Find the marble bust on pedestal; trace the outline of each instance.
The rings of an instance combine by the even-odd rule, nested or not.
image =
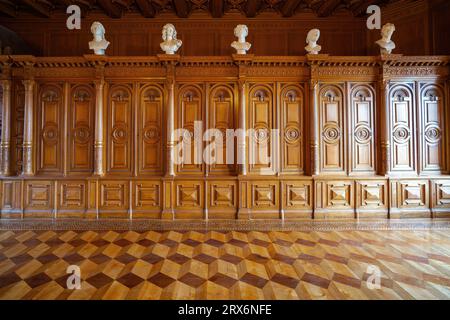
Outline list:
[[[176,38],[177,34],[176,30],[173,24],[165,24],[162,30],[162,37],[163,41],[160,45],[161,49],[166,53],[164,54],[175,54],[176,51],[181,47],[182,43],[182,41]]]
[[[237,25],[234,30],[234,34],[238,39],[238,41],[236,41],[232,42],[231,47],[232,47],[237,50],[237,54],[246,54],[247,51],[251,48],[251,44],[244,39],[248,36],[248,27],[245,25]]]
[[[321,46],[317,44],[317,42],[320,36],[320,30],[318,29],[312,29],[308,32],[306,40],[307,45],[305,48],[308,54],[317,54],[321,51]]]
[[[94,37],[93,40],[89,42],[89,49],[94,50],[95,55],[104,55],[106,50],[110,43],[105,38],[105,29],[101,23],[96,21],[92,23],[91,27],[91,31]]]
[[[394,42],[391,39],[392,35],[395,30],[395,25],[390,23],[384,24],[381,30],[381,34],[382,38],[375,43],[380,46],[380,50],[381,54],[391,54],[392,50],[396,47]]]

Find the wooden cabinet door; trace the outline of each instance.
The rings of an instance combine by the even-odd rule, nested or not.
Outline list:
[[[195,130],[194,129],[196,121],[203,121],[203,89],[201,86],[188,84],[181,87],[178,94],[178,104],[175,116],[176,120],[176,128],[181,129],[185,129],[183,136],[175,137],[175,152],[180,154],[183,161],[177,164],[177,173],[182,174],[194,174],[201,175],[204,169],[202,152],[204,123],[201,122],[202,127],[198,133],[200,136],[194,139]],[[179,148],[183,143],[183,149],[181,153]],[[196,141],[202,145],[195,144]]]
[[[444,167],[444,162],[442,146],[443,137],[444,111],[444,96],[442,87],[437,85],[422,84],[420,99],[419,118],[420,125],[419,129],[420,134],[419,135],[420,173],[435,173],[439,174]]]
[[[350,107],[350,134],[349,139],[350,146],[348,150],[350,153],[348,157],[350,161],[350,173],[356,173],[373,174],[375,170],[374,129],[374,87],[370,84],[353,84],[350,93],[351,104]]]
[[[70,98],[69,112],[68,117],[69,129],[68,134],[69,140],[69,144],[67,159],[69,162],[69,173],[88,173],[93,171],[93,148],[94,126],[94,118],[95,96],[92,87],[87,85],[77,85],[72,88]]]
[[[303,173],[304,153],[303,149],[304,141],[303,121],[304,97],[301,87],[294,85],[288,85],[282,88],[280,95],[281,125],[280,131],[281,155],[281,171],[287,173],[287,172],[301,174]]]
[[[131,153],[132,145],[132,94],[130,88],[124,85],[112,85],[109,91],[109,99],[107,107],[107,119],[108,123],[107,128],[107,140],[108,144],[107,157],[107,167],[109,173],[117,173],[130,174],[132,169]]]
[[[274,146],[274,142],[271,136],[272,130],[276,128],[276,115],[274,99],[274,89],[272,84],[262,85],[257,84],[251,86],[248,99],[248,117],[249,125],[248,148],[249,172],[256,174],[266,173],[275,174],[277,168],[274,160],[277,155],[278,147]]]
[[[234,157],[235,153],[234,142],[228,151],[226,145],[227,129],[235,130],[235,94],[232,86],[223,84],[219,84],[213,86],[209,94],[209,115],[208,128],[212,135],[206,137],[208,140],[205,150],[205,154],[214,156],[215,162],[210,165],[208,171],[214,174],[227,174],[234,173],[236,168],[235,164],[236,158]],[[227,164],[227,152],[229,152],[234,162]],[[222,138],[220,142],[218,140],[214,143],[215,139],[220,137]],[[215,144],[215,148],[211,147]]]
[[[415,170],[415,130],[414,103],[413,105],[414,96],[412,84],[397,84],[392,87],[390,91],[390,118],[391,168],[391,172],[410,172]]]
[[[63,118],[63,98],[62,89],[59,85],[53,84],[43,84],[39,92],[38,125],[38,142],[39,146],[38,153],[38,171],[41,173],[60,173],[62,170],[62,124],[64,123]]]
[[[345,125],[344,120],[345,118],[343,104],[343,95],[341,86],[331,84],[327,84],[322,86],[319,92],[319,110],[320,154],[320,171],[324,173],[345,173],[346,168],[345,159]]]
[[[162,118],[163,110],[163,104],[164,98],[162,89],[156,85],[147,85],[140,92],[139,106],[137,120],[138,140],[136,144],[138,148],[139,174],[162,174],[163,170],[163,131],[163,122]]]

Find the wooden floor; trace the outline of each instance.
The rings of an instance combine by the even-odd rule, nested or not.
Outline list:
[[[116,230],[40,230],[46,227],[41,225],[33,230],[16,230],[0,229],[0,299],[450,299],[450,228],[427,227],[379,230],[358,230],[339,230],[325,231],[319,230],[261,231],[174,230],[170,231]],[[81,290],[66,289],[67,268],[72,264],[81,268]],[[366,281],[374,265],[381,271],[381,288],[369,289]]]

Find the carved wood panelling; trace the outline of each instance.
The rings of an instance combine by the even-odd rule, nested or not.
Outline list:
[[[233,85],[217,84],[212,87],[209,93],[209,108],[208,112],[209,116],[208,127],[210,129],[218,129],[214,131],[214,136],[209,136],[205,151],[207,155],[213,153],[209,151],[213,147],[208,147],[212,141],[219,141],[219,131],[222,137],[221,142],[215,144],[215,150],[214,152],[215,162],[209,166],[208,171],[212,174],[227,174],[234,173],[236,170],[234,152],[236,150],[235,146],[232,147],[230,153],[232,155],[233,163],[227,165],[227,150],[226,146],[227,134],[227,129],[236,129],[235,115],[236,113],[235,105],[236,100]],[[234,137],[232,142],[235,142]]]
[[[282,195],[283,199],[282,208],[284,212],[284,219],[307,218],[311,218],[311,215],[313,203],[313,198],[312,181],[299,181],[296,180],[292,181],[288,181],[282,182]]]
[[[16,216],[17,218],[17,213],[20,213],[20,209],[22,205],[22,181],[8,181],[4,180],[2,184],[1,216],[3,217],[12,216]]]
[[[315,194],[315,204],[314,217],[319,219],[328,218],[352,218],[355,216],[354,205],[354,182],[351,180],[328,180],[324,181],[315,181],[315,186],[314,190]]]
[[[429,180],[413,180],[403,179],[405,180],[391,181],[390,191],[391,205],[391,217],[400,217],[404,215],[414,217],[429,217],[430,202],[429,191]]]
[[[182,128],[186,130],[183,136],[175,137],[178,147],[182,145],[183,149],[180,154],[183,159],[182,163],[177,165],[177,172],[181,174],[201,174],[203,171],[203,156],[201,148],[195,145],[194,136],[195,121],[203,121],[203,102],[204,100],[203,87],[195,85],[185,85],[180,88],[178,95],[178,106],[175,117],[176,124],[176,128]],[[203,131],[201,131],[197,141],[202,141],[202,137]],[[204,130],[204,124],[202,130]]]
[[[86,203],[86,186],[84,181],[79,181],[75,182],[61,182],[59,185],[59,208],[74,208],[81,209],[85,207]]]
[[[350,108],[350,134],[349,139],[350,147],[349,151],[350,169],[350,173],[374,173],[375,169],[375,157],[374,140],[375,136],[374,109],[374,89],[372,84],[354,84],[350,92],[351,105]]]
[[[276,168],[273,159],[277,156],[276,152],[279,150],[271,136],[272,130],[276,128],[276,112],[274,100],[274,90],[273,85],[269,84],[265,85],[253,84],[250,88],[248,99],[248,108],[249,128],[253,131],[249,132],[248,142],[249,164],[250,172],[255,174],[268,173],[275,173]]]
[[[58,173],[62,171],[62,164],[63,160],[62,153],[62,140],[66,138],[62,136],[63,114],[63,99],[62,88],[58,85],[49,84],[42,86],[39,92],[38,115],[38,131],[39,155],[38,168],[41,173]]]
[[[303,152],[304,138],[303,123],[304,101],[304,96],[302,88],[296,85],[287,85],[282,88],[280,95],[281,125],[280,129],[281,159],[281,172],[285,172],[301,174],[303,173]]]
[[[179,219],[198,218],[204,218],[204,184],[198,181],[188,180],[190,181],[181,181],[175,182],[175,208],[176,210],[175,217]]]
[[[161,206],[162,206],[161,199],[162,195],[161,188],[161,181],[150,181],[146,180],[144,181],[137,181],[133,183],[132,201],[133,211],[133,217],[146,218],[160,218]]]
[[[382,216],[386,217],[385,213],[387,213],[388,201],[388,195],[387,180],[357,180],[356,183],[356,210],[361,213],[368,212],[379,212],[383,214]],[[364,216],[363,214],[358,217],[363,218]]]
[[[321,85],[319,93],[319,110],[320,156],[320,161],[321,171],[325,173],[344,173],[346,169],[345,160],[345,125],[344,120],[345,118],[343,104],[343,93],[342,88],[338,85],[331,84]]]
[[[94,116],[95,94],[94,94],[91,86],[85,85],[78,85],[73,87],[71,91],[68,117],[69,129],[69,144],[67,161],[69,161],[69,173],[91,172],[93,169],[93,147],[94,125]]]
[[[436,180],[432,182],[433,189],[432,196],[432,205],[433,211],[442,215],[450,216],[450,180]]]
[[[164,97],[163,92],[159,86],[153,85],[147,86],[141,88],[139,110],[137,119],[138,133],[138,137],[139,173],[143,174],[150,173],[156,173],[161,174],[163,171],[163,126],[163,109]]]
[[[419,121],[420,123],[419,149],[420,155],[420,173],[440,173],[443,168],[444,170],[444,154],[442,149],[444,133],[443,134],[444,114],[444,96],[442,86],[422,84],[420,99]]]
[[[11,146],[12,154],[12,169],[18,175],[22,173],[23,157],[23,139],[24,117],[25,93],[24,86],[19,82],[15,82],[13,87],[12,106],[12,123],[11,138],[12,148]]]
[[[24,187],[24,217],[53,217],[54,199],[54,182],[50,181],[40,181],[35,180],[31,181],[26,181]]]
[[[62,181],[57,184],[58,191],[57,196],[58,200],[57,201],[57,217],[61,217],[80,218],[84,217],[85,210],[87,209],[87,185],[86,181],[79,180],[77,181]]]
[[[414,105],[414,96],[412,84],[402,84],[394,85],[390,91],[390,129],[391,159],[391,171],[396,172],[415,171],[415,128]]]
[[[237,183],[234,181],[215,181],[208,184],[208,218],[211,219],[233,219],[236,217],[237,203]]]
[[[98,216],[107,218],[110,217],[128,217],[129,201],[129,181],[99,181],[99,208],[100,212]]]
[[[109,91],[109,101],[107,110],[108,128],[107,126],[108,134],[108,151],[107,163],[108,171],[112,173],[130,173],[132,164],[131,158],[132,140],[132,94],[130,88],[124,85],[112,85]]]
[[[251,191],[250,208],[256,211],[275,211],[278,216],[279,206],[279,186],[278,182],[274,181],[252,181],[250,184]],[[258,217],[257,215],[253,217]]]

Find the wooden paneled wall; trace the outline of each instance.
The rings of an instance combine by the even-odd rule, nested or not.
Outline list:
[[[296,56],[265,56],[243,55],[204,57],[165,55],[141,57],[102,57],[86,55],[82,57],[37,58],[32,56],[1,56],[2,74],[2,114],[0,202],[1,218],[142,218],[165,219],[299,219],[431,217],[450,216],[450,131],[446,129],[450,122],[450,56],[406,56],[398,55],[355,57],[320,55]],[[213,153],[224,161],[213,163],[201,162],[203,150],[208,150],[216,136],[209,136],[197,145],[192,138],[206,130],[215,128],[225,142]],[[231,146],[225,143],[227,130],[250,129],[247,138],[233,137]],[[174,162],[173,157],[183,141],[187,144],[181,153],[192,160],[190,164]],[[234,151],[232,164],[226,162],[227,148],[246,151],[242,159]],[[171,134],[170,128],[186,130],[179,136]],[[199,120],[203,124],[198,133],[196,126]]]

